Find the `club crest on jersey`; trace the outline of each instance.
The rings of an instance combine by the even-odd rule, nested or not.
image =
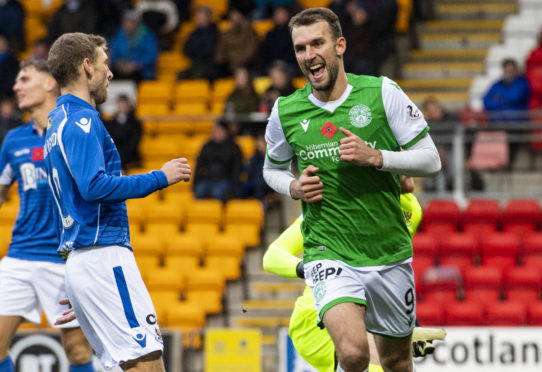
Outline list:
[[[370,109],[368,106],[361,104],[355,106],[349,111],[349,115],[350,121],[353,126],[358,128],[362,128],[370,124],[372,120],[372,114]]]
[[[328,120],[321,128],[321,132],[325,137],[329,139],[333,138],[334,134],[338,131],[338,129],[334,124],[329,121]]]

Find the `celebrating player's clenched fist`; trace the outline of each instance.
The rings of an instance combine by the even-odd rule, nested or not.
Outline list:
[[[168,181],[168,185],[172,185],[181,181],[189,182],[191,175],[191,169],[188,163],[186,158],[177,158],[169,161],[163,165],[161,169],[165,174]]]

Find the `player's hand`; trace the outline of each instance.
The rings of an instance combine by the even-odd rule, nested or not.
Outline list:
[[[412,338],[412,353],[414,357],[422,357],[433,353],[436,347],[432,344],[433,340],[444,340],[446,336],[446,332],[444,329],[419,327],[415,327],[413,331]]]
[[[188,163],[186,158],[177,158],[169,161],[163,165],[161,169],[165,174],[168,181],[168,185],[172,185],[182,181],[189,182],[191,175],[191,169]]]
[[[413,178],[412,177],[404,176],[404,174],[401,178],[401,193],[409,193],[413,192],[415,187]]]
[[[320,180],[320,177],[313,174],[320,169],[312,165],[308,165],[303,171],[299,179],[293,181],[290,185],[290,192],[291,196],[295,199],[301,199],[309,203],[317,202],[322,200],[323,188],[323,184]]]
[[[54,325],[62,325],[67,323],[75,319],[76,317],[73,308],[70,308],[62,314],[62,316],[57,319],[56,320]],[[70,301],[66,298],[59,301],[59,304],[64,305],[70,305]]]
[[[412,344],[412,353],[413,357],[423,357],[427,355],[433,354],[435,347],[432,343],[432,340],[426,340],[424,341],[414,341]]]
[[[340,131],[346,136],[340,140],[339,150],[340,154],[340,159],[343,161],[355,164],[359,166],[373,166],[378,168],[382,168],[382,155],[380,151],[369,147],[362,139],[350,131],[340,126]]]

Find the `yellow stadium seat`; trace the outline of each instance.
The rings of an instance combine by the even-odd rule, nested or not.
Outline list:
[[[331,4],[332,0],[298,0],[299,4],[305,8],[318,7],[327,7]]]
[[[195,122],[191,122],[192,129],[192,133],[197,136],[201,136],[205,138],[207,138],[211,134],[213,126],[214,126],[214,121],[193,121]]]
[[[139,254],[154,255],[160,257],[164,254],[165,250],[165,240],[166,236],[153,236],[147,232],[142,234],[135,234],[131,237],[131,241],[134,253],[134,254],[139,255]]]
[[[210,241],[220,233],[220,225],[214,222],[192,222],[187,219],[185,223],[185,233],[200,236],[206,243]]]
[[[170,289],[164,290],[148,290],[151,297],[156,313],[158,319],[159,325],[163,327],[168,325],[167,322],[167,316],[168,310],[174,306],[181,301],[181,292],[174,290]]]
[[[19,209],[19,204],[14,202],[7,202],[2,205],[2,206],[0,210],[0,224],[3,225],[9,225],[13,226],[14,223],[17,217]]]
[[[200,263],[204,250],[204,240],[194,235],[186,234],[182,234],[173,238],[167,239],[167,246],[165,264],[167,268],[174,269],[189,275],[192,272],[196,270],[200,267]]]
[[[146,280],[146,285],[149,290],[155,291],[162,290],[172,290],[177,292],[180,299],[181,292],[185,289],[186,273],[182,273],[181,271],[170,268],[161,267],[155,270],[149,274]]]
[[[136,108],[136,116],[140,118],[145,116],[156,115],[165,115],[170,114],[169,104],[165,103],[157,103],[151,104],[139,103]]]
[[[202,330],[206,322],[205,315],[205,309],[198,303],[183,301],[175,304],[167,309],[167,323],[168,327],[173,328],[180,329],[182,333],[182,343],[184,348],[194,348],[199,349],[202,345]]]
[[[178,221],[170,222],[161,222],[163,221],[156,222],[148,220],[144,228],[146,235],[158,237],[171,237],[180,234],[180,227]]]
[[[252,223],[226,223],[224,228],[224,232],[228,234],[232,234],[238,236],[240,240],[244,242],[246,246],[253,247],[260,245],[260,228]]]
[[[215,20],[221,18],[226,12],[228,8],[228,0],[194,0],[192,3],[192,8],[194,9],[198,6],[204,5],[212,9],[214,14]]]
[[[261,39],[263,39],[269,31],[273,28],[274,24],[272,19],[264,19],[262,20],[257,20],[252,23],[255,30],[258,34]]]
[[[224,286],[224,278],[221,273],[209,268],[205,268],[203,269],[197,270],[188,276],[186,288],[186,297],[187,301],[201,304],[206,313],[219,313],[222,309],[222,294]]]
[[[183,55],[178,51],[173,51],[167,52],[166,50],[165,52],[161,52],[158,59],[157,68],[158,73],[161,74],[168,72],[177,72],[185,69],[190,66],[190,59]]]
[[[39,16],[44,18],[48,18],[65,2],[62,0],[53,0],[49,3],[38,0],[22,0],[21,3],[25,11],[26,16]]]
[[[209,112],[208,104],[207,104],[206,100],[202,102],[195,102],[197,101],[180,103],[175,104],[173,113],[177,115],[199,115],[208,114]]]
[[[191,203],[190,207],[187,211],[186,219],[188,223],[211,223],[221,227],[223,216],[223,206],[221,201],[214,199],[198,199]]]
[[[191,140],[187,143],[184,146],[182,150],[183,156],[189,157],[196,160],[199,155],[201,149],[205,143],[209,140],[207,136],[193,136]],[[194,162],[193,166],[197,165]]]
[[[177,141],[178,139],[165,136],[160,136],[152,139],[149,139],[141,142],[140,151],[142,156],[144,160],[159,160],[165,162],[180,156],[180,151],[182,147],[182,143]]]
[[[225,207],[224,222],[227,224],[253,224],[261,228],[264,221],[264,214],[262,202],[257,199],[230,199],[227,203]]]
[[[211,87],[209,81],[204,79],[193,79],[189,80],[178,81],[175,85],[175,104],[184,103],[190,103],[195,102],[199,103],[201,102],[208,103],[209,99],[211,95]]]
[[[241,263],[244,252],[244,246],[242,241],[235,235],[221,234],[208,242],[205,257],[206,267],[216,271],[222,273],[225,279],[232,280],[238,279],[241,275]]]
[[[262,95],[269,86],[271,86],[271,81],[269,77],[265,76],[261,77],[257,77],[253,79],[253,82],[255,90],[258,95]]]
[[[230,95],[234,88],[235,83],[233,78],[222,78],[215,81],[213,85],[212,93],[213,101],[224,101]]]
[[[33,16],[35,15],[26,17],[24,22],[25,38],[27,46],[33,46],[36,40],[47,36],[47,30],[42,18],[39,16]]]
[[[249,136],[246,135],[242,136],[237,136],[235,140],[235,141],[239,146],[241,149],[243,156],[244,159],[247,160],[254,154],[255,148],[255,140],[253,136]]]
[[[148,206],[145,212],[147,221],[152,221],[152,223],[157,223],[164,222],[174,224],[180,228],[182,224],[183,211],[183,207],[169,202],[164,201],[162,202],[153,204],[152,206]]]
[[[174,135],[187,135],[192,133],[192,125],[190,122],[174,121],[157,121],[149,123],[150,129],[154,135],[160,136],[167,135],[165,136]]]
[[[138,104],[146,104],[165,103],[170,105],[173,92],[173,83],[170,81],[156,80],[158,81],[143,81],[139,83],[138,90]]]
[[[211,113],[215,115],[222,115],[224,112],[225,104],[226,103],[222,100],[218,101],[213,101],[211,104]]]
[[[304,77],[295,77],[292,82],[294,87],[297,89],[302,89],[307,83],[308,82],[306,78]]]

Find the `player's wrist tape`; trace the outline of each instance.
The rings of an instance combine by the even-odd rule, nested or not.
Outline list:
[[[296,275],[300,278],[304,279],[305,278],[304,271],[304,266],[303,261],[301,261],[297,264],[296,269]]]

